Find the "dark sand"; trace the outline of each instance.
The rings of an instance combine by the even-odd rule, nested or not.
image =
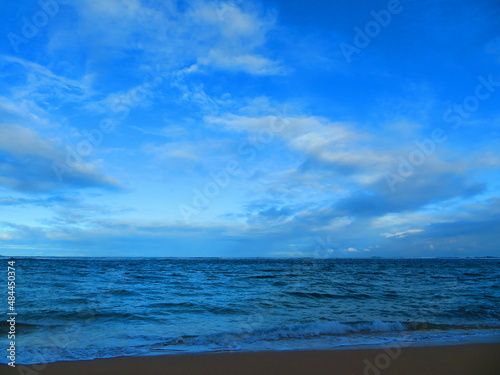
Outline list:
[[[366,349],[314,351],[258,352],[172,355],[144,357],[126,357],[85,361],[51,363],[46,365],[25,366],[19,365],[14,368],[0,364],[0,374],[84,375],[105,374],[133,375],[182,374],[186,375],[205,374],[238,375],[265,375],[269,374],[306,375],[326,374],[331,375],[492,375],[500,375],[500,344],[476,344],[468,345],[421,347],[403,347],[399,356],[393,359],[382,349]],[[398,353],[393,348],[393,357]],[[375,367],[378,362],[379,368]]]

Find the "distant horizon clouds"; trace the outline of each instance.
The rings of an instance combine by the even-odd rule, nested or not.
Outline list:
[[[182,1],[106,0],[44,0],[5,4],[0,25],[0,254],[9,256],[296,257],[441,257],[500,256],[500,113],[500,5],[495,0],[422,2],[403,0],[345,2],[312,0],[246,1],[202,0]]]

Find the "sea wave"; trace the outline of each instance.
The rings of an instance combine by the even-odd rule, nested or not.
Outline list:
[[[500,329],[500,325],[457,325],[439,324],[428,322],[419,322],[413,321],[407,322],[374,320],[376,321],[344,322],[340,322],[332,321],[323,323],[307,324],[296,324],[260,329],[248,330],[236,332],[227,332],[208,335],[190,336],[184,336],[172,339],[165,343],[169,345],[197,345],[224,344],[230,342],[252,343],[262,341],[274,341],[290,339],[308,339],[316,337],[329,336],[339,336],[352,335],[364,333],[375,333],[411,331],[423,331],[440,330],[444,331],[459,330],[486,329]]]
[[[360,293],[338,294],[327,293],[313,292],[298,292],[286,292],[287,294],[298,297],[302,297],[314,299],[330,298],[333,299],[367,299],[372,298],[371,296],[366,294]]]

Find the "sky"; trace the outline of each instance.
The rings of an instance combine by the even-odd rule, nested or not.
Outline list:
[[[330,1],[308,0],[183,1],[165,0],[49,0],[1,1],[0,28],[0,254],[26,256],[277,257],[389,257],[500,256],[500,3],[496,0],[389,0]]]

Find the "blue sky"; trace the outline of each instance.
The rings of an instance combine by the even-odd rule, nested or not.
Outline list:
[[[499,112],[500,96],[500,5],[496,0],[398,1],[269,1],[44,0],[4,4],[0,17],[0,254],[8,255],[109,256],[272,256],[357,257],[500,256]]]

